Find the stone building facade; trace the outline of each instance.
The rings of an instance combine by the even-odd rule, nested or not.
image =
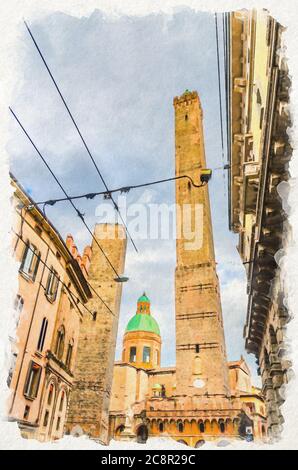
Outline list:
[[[256,412],[253,406],[249,412],[238,389],[238,378],[231,389],[229,365],[227,361],[218,277],[216,271],[209,197],[207,185],[200,185],[201,175],[206,167],[203,126],[203,112],[198,94],[187,90],[183,95],[174,99],[175,121],[176,174],[178,178],[176,182],[177,224],[177,261],[175,277],[176,313],[176,367],[160,367],[158,361],[154,361],[154,348],[160,343],[158,326],[150,320],[150,300],[142,299],[149,304],[141,311],[142,297],[139,299],[137,313],[129,323],[124,336],[124,361],[115,363],[110,414],[110,435],[122,439],[136,439],[143,443],[150,436],[165,435],[192,446],[200,446],[203,441],[227,437],[240,437],[242,428],[252,427],[257,438],[267,431],[264,426],[265,414],[260,415],[261,425],[255,426],[251,414]],[[183,224],[185,210],[192,215],[192,221],[187,230]],[[253,394],[251,384],[248,382],[244,395]],[[154,345],[148,342],[148,332],[154,336]],[[146,368],[148,350],[151,369]],[[257,400],[263,401],[260,394],[256,393]],[[239,367],[242,373],[247,373],[247,369]],[[135,343],[129,341],[131,332]],[[127,348],[132,354],[127,354]]]
[[[35,438],[42,441],[60,438],[66,432],[76,434],[84,433],[105,443],[108,439],[109,405],[121,293],[121,284],[115,281],[111,265],[121,274],[124,268],[126,241],[123,227],[116,224],[96,224],[94,234],[97,242],[85,248],[81,257],[71,235],[64,242],[58,232],[16,180],[12,176],[12,183],[15,189],[13,200],[15,219],[13,230],[13,252],[16,260],[20,263],[17,296],[15,300],[15,327],[10,339],[11,347],[11,360],[8,382],[11,392],[8,405],[8,419],[18,422],[22,435],[27,438]]]
[[[261,375],[267,411],[268,431],[272,438],[280,436],[283,420],[280,408],[284,400],[285,385],[288,381],[290,364],[287,359],[285,342],[285,331],[289,316],[286,305],[283,282],[278,261],[282,252],[278,250],[286,245],[290,232],[285,211],[285,204],[281,198],[281,194],[286,194],[289,175],[288,166],[292,151],[287,130],[290,125],[290,118],[288,109],[290,82],[284,51],[283,36],[283,27],[264,10],[243,11],[230,13],[227,17],[227,32],[226,43],[227,55],[228,101],[229,197],[230,229],[239,235],[238,250],[247,274],[248,309],[244,331],[245,345],[248,352],[255,354]]]
[[[91,247],[86,247],[83,257],[79,256],[71,236],[64,242],[55,228],[29,197],[13,176],[12,183],[15,190],[12,203],[15,212],[14,225],[12,229],[13,252],[19,266],[18,292],[15,301],[13,332],[10,339],[11,345],[11,361],[8,382],[11,392],[8,404],[8,419],[18,422],[22,435],[28,438],[32,437],[41,440],[55,439],[62,436],[71,389],[73,384],[75,360],[78,348],[80,327],[87,314],[84,306],[91,296],[91,292],[86,280],[91,256]]]

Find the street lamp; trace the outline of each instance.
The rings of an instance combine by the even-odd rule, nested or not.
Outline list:
[[[124,276],[119,276],[115,278],[114,277],[114,281],[119,283],[123,283],[128,281],[129,279],[128,277]]]
[[[201,170],[200,179],[201,183],[208,183],[210,181],[212,174],[212,170],[210,169],[203,169]]]

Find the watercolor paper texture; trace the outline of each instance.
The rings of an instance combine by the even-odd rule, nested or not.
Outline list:
[[[1,448],[53,448],[98,449],[104,443],[113,448],[182,448],[219,449],[223,443],[229,448],[296,448],[297,341],[296,294],[297,259],[296,234],[297,219],[296,148],[296,2],[213,1],[119,2],[118,1],[2,2],[1,87],[1,226],[0,255],[2,270],[0,286],[1,309]]]

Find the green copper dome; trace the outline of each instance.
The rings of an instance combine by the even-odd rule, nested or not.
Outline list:
[[[156,384],[154,384],[152,388],[157,389],[162,389],[162,386],[158,383]]]
[[[160,331],[159,326],[157,322],[151,315],[145,314],[137,314],[132,317],[128,323],[126,328],[126,332],[133,331],[142,331],[151,332],[156,334],[160,336]]]
[[[159,326],[156,320],[151,316],[150,311],[150,301],[144,291],[142,296],[138,298],[137,305],[137,312],[129,321],[126,328],[126,332],[133,331],[140,331],[151,332],[156,334],[160,336],[160,331]]]

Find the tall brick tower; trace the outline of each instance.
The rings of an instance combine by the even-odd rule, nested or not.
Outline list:
[[[108,310],[96,295],[88,302],[87,306],[92,312],[96,312],[93,318],[86,314],[81,325],[76,362],[74,373],[74,382],[68,410],[66,430],[74,434],[84,432],[92,438],[98,439],[104,443],[109,443],[108,428],[110,396],[111,391],[120,305],[122,285],[112,280],[115,276],[111,268],[93,239],[92,248],[92,254],[88,280],[93,287],[101,296],[113,313]],[[109,258],[119,275],[123,274],[126,249],[126,241],[124,228],[120,225],[106,224],[96,224],[94,234],[98,238],[100,233],[106,232],[106,238],[97,240]]]
[[[186,179],[176,180],[177,226],[177,261],[175,279],[176,301],[176,371],[177,377],[176,394],[190,396],[204,394],[211,396],[229,395],[228,371],[225,346],[219,287],[215,260],[208,186],[196,188]],[[196,184],[200,184],[200,170],[206,168],[203,131],[203,115],[200,101],[197,92],[186,91],[181,97],[174,98],[175,122],[176,176],[187,175],[191,177]],[[181,224],[187,220],[187,209],[191,214],[191,225]],[[192,240],[190,232],[194,233]]]

